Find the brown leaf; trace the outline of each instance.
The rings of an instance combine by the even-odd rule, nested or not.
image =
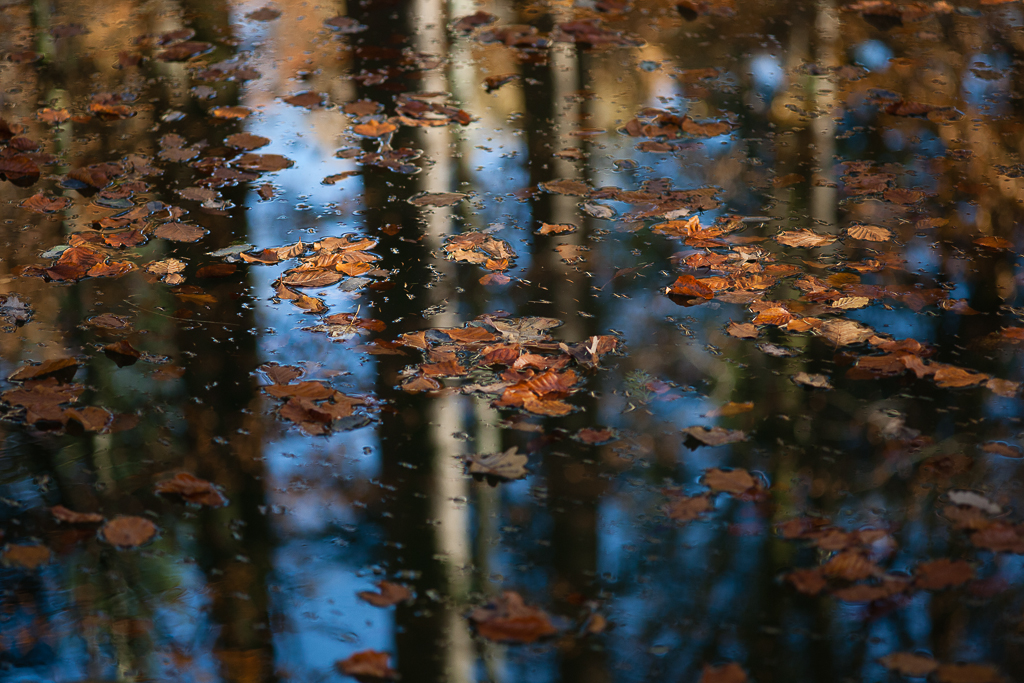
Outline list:
[[[42,193],[38,193],[23,200],[19,205],[22,208],[38,213],[46,214],[53,213],[64,210],[71,205],[71,200],[65,197],[50,197]]]
[[[668,289],[666,293],[683,297],[711,299],[715,296],[713,290],[693,276],[689,275],[680,275],[677,279]]]
[[[959,367],[945,364],[932,363],[931,366],[936,368],[933,377],[933,378],[939,388],[957,388],[976,385],[981,383],[989,379],[989,375],[982,373],[975,373]]]
[[[946,558],[942,558],[920,564],[915,568],[915,587],[924,590],[940,590],[965,583],[974,577],[974,569],[968,562],[961,560],[953,560]]]
[[[71,118],[70,113],[65,109],[54,109],[46,107],[37,112],[37,116],[41,121],[50,125],[58,125],[67,121]]]
[[[880,575],[882,571],[877,565],[860,552],[855,550],[849,550],[838,553],[822,566],[821,570],[824,575],[851,581],[860,581],[871,577]]]
[[[517,447],[514,446],[503,452],[488,454],[472,454],[465,457],[468,473],[474,475],[502,481],[510,481],[524,478],[528,473],[525,467],[528,461],[528,456],[518,454]]]
[[[312,109],[318,108],[322,107],[326,98],[326,94],[310,91],[305,91],[283,98],[284,101],[292,105]]]
[[[574,196],[586,196],[590,194],[591,188],[586,184],[577,180],[565,179],[549,181],[540,183],[539,187],[548,192],[556,194]]]
[[[145,518],[136,516],[117,516],[104,524],[99,533],[99,537],[106,542],[116,547],[124,549],[137,547],[149,541],[155,537],[158,531],[157,525]]]
[[[212,50],[214,48],[213,44],[207,42],[193,41],[191,42],[182,42],[170,46],[162,53],[156,57],[157,60],[166,62],[177,61],[183,61]]]
[[[359,32],[366,30],[366,26],[351,18],[346,16],[339,15],[324,21],[324,25],[342,34],[350,34]]]
[[[1004,238],[996,236],[986,236],[973,240],[974,244],[994,250],[1002,251],[1012,248],[1013,243]]]
[[[227,500],[211,482],[198,478],[188,473],[183,472],[176,474],[173,478],[156,483],[155,493],[168,494],[175,494],[179,495],[188,502],[215,508],[227,505]]]
[[[817,595],[827,588],[827,582],[817,568],[795,570],[786,574],[785,579],[791,583],[800,592],[807,595]]]
[[[705,513],[714,510],[714,504],[710,496],[706,495],[700,495],[691,497],[683,496],[674,496],[665,508],[665,514],[672,520],[683,522],[688,522],[699,518]]]
[[[713,491],[718,492],[724,492],[735,495],[742,494],[761,485],[747,470],[740,468],[725,470],[718,468],[712,468],[705,471],[702,483]]]
[[[487,639],[499,642],[513,642],[530,643],[558,633],[547,614],[537,607],[527,606],[520,595],[513,591],[504,591],[501,596],[494,599],[488,605],[474,609],[469,616],[478,634]]]
[[[1000,441],[990,441],[980,446],[983,451],[1004,457],[1013,458],[1020,458],[1024,457],[1024,453],[1020,447]]]
[[[112,360],[120,367],[124,367],[134,364],[138,359],[142,357],[142,353],[136,349],[126,340],[123,339],[104,346],[103,350],[106,356]]]
[[[101,514],[95,513],[84,513],[73,511],[61,505],[57,505],[50,508],[50,512],[58,521],[70,524],[92,524],[104,522],[104,518]]]
[[[880,242],[889,241],[892,237],[892,233],[889,229],[881,227],[866,225],[856,225],[848,228],[846,232],[849,237],[859,240]]]
[[[815,334],[824,338],[835,346],[845,346],[863,342],[876,335],[875,331],[869,327],[848,319],[837,318],[827,320],[815,330]]]
[[[237,167],[248,171],[269,172],[275,172],[289,168],[294,165],[293,161],[281,155],[275,154],[260,154],[246,153],[231,163]]]
[[[270,6],[265,6],[247,14],[246,17],[251,20],[264,22],[271,21],[280,17],[281,15],[281,11]]]
[[[370,119],[366,121],[353,126],[353,132],[358,135],[371,138],[378,137],[395,132],[398,127],[393,123],[386,121],[381,121],[374,119]]]
[[[40,379],[52,375],[59,374],[67,379],[71,378],[81,364],[77,359],[72,358],[49,359],[37,365],[30,365],[22,367],[8,377],[9,381],[23,382]]]
[[[414,195],[407,200],[410,204],[420,207],[443,207],[453,205],[463,200],[468,195],[461,193],[442,193],[423,192]]]
[[[26,570],[33,571],[50,562],[52,553],[47,546],[36,544],[9,544],[4,549],[2,558],[5,564],[19,567]]]
[[[805,386],[821,389],[831,389],[833,388],[827,376],[820,374],[815,374],[803,372],[799,372],[791,376],[791,380],[795,383]]]
[[[263,387],[266,393],[277,398],[299,398],[313,400],[321,400],[329,398],[337,392],[321,382],[315,381],[306,381],[295,384],[288,384],[280,383]],[[298,369],[283,367],[282,371]],[[274,366],[266,366],[269,368]]]
[[[269,138],[245,132],[230,135],[225,140],[225,144],[238,149],[249,151],[263,147],[272,142]]]
[[[827,246],[835,242],[836,237],[829,235],[823,235],[807,229],[801,229],[801,230],[782,232],[775,236],[777,242],[786,246],[795,247],[813,248]]]
[[[371,591],[363,591],[357,592],[357,596],[373,606],[382,608],[387,607],[411,600],[413,597],[413,593],[406,586],[386,581],[380,581],[375,584],[379,588],[379,592],[375,593]]]
[[[926,677],[937,669],[939,665],[932,657],[906,652],[896,652],[883,657],[879,661],[888,669],[893,670],[903,675],[911,677]]]
[[[156,230],[154,234],[158,237],[172,241],[183,242],[196,242],[208,233],[208,231],[198,226],[182,223],[174,222],[160,225]]]
[[[737,663],[733,662],[729,662],[718,666],[705,665],[701,676],[698,683],[745,683],[748,679],[747,675],[743,668]]]
[[[701,416],[706,418],[717,417],[728,417],[748,412],[752,410],[754,406],[754,402],[745,402],[741,403],[735,402],[729,402],[719,408],[713,409]]]
[[[241,106],[225,106],[215,108],[209,112],[211,115],[217,118],[232,120],[237,119],[246,119],[253,111],[247,107]]]
[[[750,323],[742,323],[730,322],[726,327],[726,332],[731,336],[743,339],[753,339],[759,337],[759,331],[757,327]]]
[[[73,420],[86,432],[104,432],[112,422],[113,416],[110,412],[103,408],[92,406],[87,406],[80,408],[74,408],[66,409],[62,415],[69,420]]]
[[[275,384],[286,384],[304,375],[305,371],[302,368],[294,366],[282,366],[276,363],[270,363],[260,366],[258,369],[265,373]]]
[[[710,446],[716,446],[744,441],[747,439],[747,435],[744,431],[738,430],[731,430],[716,426],[709,428],[701,426],[693,426],[680,430],[690,438],[694,439],[702,444]]]
[[[588,427],[580,430],[576,433],[575,438],[588,445],[600,445],[608,442],[615,438],[615,431],[605,428],[596,428]]]
[[[364,650],[353,654],[344,660],[336,662],[335,666],[342,674],[362,680],[392,680],[397,678],[397,672],[391,668],[389,662],[390,656],[386,653],[373,650]]]
[[[341,273],[333,271],[303,270],[301,271],[291,271],[281,278],[281,282],[286,285],[293,287],[325,287],[336,283],[346,277]]]
[[[988,664],[967,663],[963,664],[944,664],[939,665],[934,672],[935,680],[939,683],[1001,683],[1006,680],[996,667]]]

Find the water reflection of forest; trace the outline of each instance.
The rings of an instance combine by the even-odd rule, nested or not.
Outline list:
[[[369,1],[348,4],[8,2],[0,7],[0,170],[6,232],[1,309],[4,376],[3,399],[3,679],[15,681],[146,680],[325,681],[355,670],[337,664],[369,650],[389,653],[383,673],[413,680],[822,680],[923,675],[948,683],[1020,678],[1020,427],[1019,163],[1021,4],[618,2],[488,5]],[[142,520],[160,531],[138,547],[115,548],[112,519]],[[415,592],[381,608],[356,595],[383,580]]]

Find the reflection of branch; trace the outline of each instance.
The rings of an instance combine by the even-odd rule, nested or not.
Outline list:
[[[184,318],[165,314],[158,311],[141,307],[129,301],[125,302],[133,308],[139,311],[155,315],[169,319],[200,324],[206,324],[226,326],[233,326],[238,327],[242,324],[226,322],[196,320],[191,318]]]

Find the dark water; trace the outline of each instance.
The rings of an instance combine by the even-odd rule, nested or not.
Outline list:
[[[2,412],[0,678],[5,681],[342,681],[336,663],[366,649],[387,652],[402,681],[454,681],[730,681],[880,681],[901,678],[899,652],[935,658],[916,673],[950,683],[1024,679],[1024,528],[1021,524],[1022,166],[1024,14],[1020,4],[862,3],[858,12],[830,2],[476,4],[430,0],[333,3],[5,2],[0,8],[0,143],[4,378]],[[500,642],[470,613],[514,590],[535,611],[524,642]],[[467,456],[512,450],[529,459],[510,481],[467,475]],[[415,599],[381,609],[356,596],[382,579],[410,587]],[[190,501],[155,487],[182,472],[213,483]],[[158,534],[116,543],[116,517],[149,519]],[[443,207],[407,201],[424,193],[464,193]],[[92,523],[57,521],[51,507],[101,515]],[[693,426],[742,431],[711,433],[709,446],[682,431]],[[496,23],[453,23],[483,9]],[[570,232],[538,234],[543,224],[574,225]],[[224,118],[225,107],[246,107],[246,118]],[[303,242],[293,253],[259,252]]]

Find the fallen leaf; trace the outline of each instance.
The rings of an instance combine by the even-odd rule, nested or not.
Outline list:
[[[343,674],[361,680],[393,680],[397,678],[397,672],[390,667],[390,654],[373,650],[365,650],[356,653],[343,660],[336,662],[335,667]]]
[[[1001,683],[1006,680],[996,667],[988,664],[965,663],[961,664],[951,664],[945,663],[939,665],[934,672],[934,679],[940,683]]]
[[[704,472],[702,483],[713,491],[729,493],[735,495],[743,494],[760,485],[759,481],[752,476],[747,470],[740,468],[725,470],[718,468],[711,468]]]
[[[155,489],[156,493],[179,495],[188,502],[215,508],[226,506],[228,501],[212,483],[185,472],[177,473],[173,478],[157,482]]]
[[[513,591],[504,591],[501,596],[495,598],[486,605],[475,609],[470,613],[469,618],[479,635],[490,640],[498,642],[510,642],[531,643],[543,638],[556,634],[557,630],[546,613],[537,607],[527,606],[520,595]]]
[[[461,193],[442,193],[423,192],[414,195],[407,200],[410,204],[420,207],[443,207],[453,205],[463,200],[468,195]]]
[[[100,523],[104,521],[103,515],[96,513],[84,513],[73,511],[61,505],[57,505],[50,508],[50,512],[58,521],[70,524],[91,524]]]
[[[897,652],[883,657],[879,660],[886,668],[910,677],[925,677],[934,672],[939,666],[938,662],[931,657],[907,652]]]
[[[742,323],[730,322],[726,327],[726,332],[731,336],[743,339],[754,339],[758,337],[760,333],[757,327],[750,323]]]
[[[184,242],[196,242],[207,234],[208,231],[200,227],[194,225],[174,222],[162,224],[155,230],[154,234],[158,237],[171,241]]]
[[[411,600],[414,597],[412,592],[406,586],[386,581],[380,581],[375,584],[380,592],[364,591],[357,592],[357,596],[373,606],[382,608],[391,606]]]
[[[737,663],[733,662],[729,662],[718,666],[705,665],[698,683],[745,683],[748,679],[747,675],[743,668]]]
[[[706,495],[690,496],[677,496],[672,499],[665,508],[665,514],[672,520],[683,522],[688,522],[699,518],[705,513],[712,511],[714,508],[714,504],[710,496]]]
[[[924,590],[940,590],[965,583],[973,578],[975,574],[972,565],[962,560],[952,560],[948,558],[941,558],[932,561],[919,564],[914,571],[915,576],[914,583],[915,587]]]
[[[468,473],[482,478],[486,477],[492,484],[496,481],[510,481],[524,478],[528,473],[525,467],[528,461],[528,456],[518,454],[518,449],[514,446],[503,452],[488,454],[472,454],[465,457]]]
[[[716,426],[709,428],[701,426],[692,426],[681,430],[684,434],[702,444],[710,446],[716,446],[743,441],[747,439],[747,435],[744,431],[738,430],[731,430]]]
[[[816,374],[803,372],[799,372],[791,376],[791,380],[795,383],[802,385],[820,389],[831,389],[833,388],[827,376],[820,374]]]
[[[846,232],[849,237],[857,240],[881,242],[887,241],[892,238],[892,233],[889,229],[881,227],[865,225],[856,225],[848,228]]]
[[[109,544],[122,549],[135,548],[151,540],[156,536],[158,529],[156,525],[148,519],[136,516],[118,516],[106,522],[99,532],[99,537]]]
[[[813,248],[827,246],[835,242],[836,237],[829,235],[823,235],[807,229],[801,229],[801,230],[782,232],[775,236],[776,241],[786,246],[796,247]]]
[[[33,571],[50,562],[52,554],[51,550],[46,546],[37,544],[9,544],[4,548],[2,559],[7,566],[15,566],[26,570]]]

